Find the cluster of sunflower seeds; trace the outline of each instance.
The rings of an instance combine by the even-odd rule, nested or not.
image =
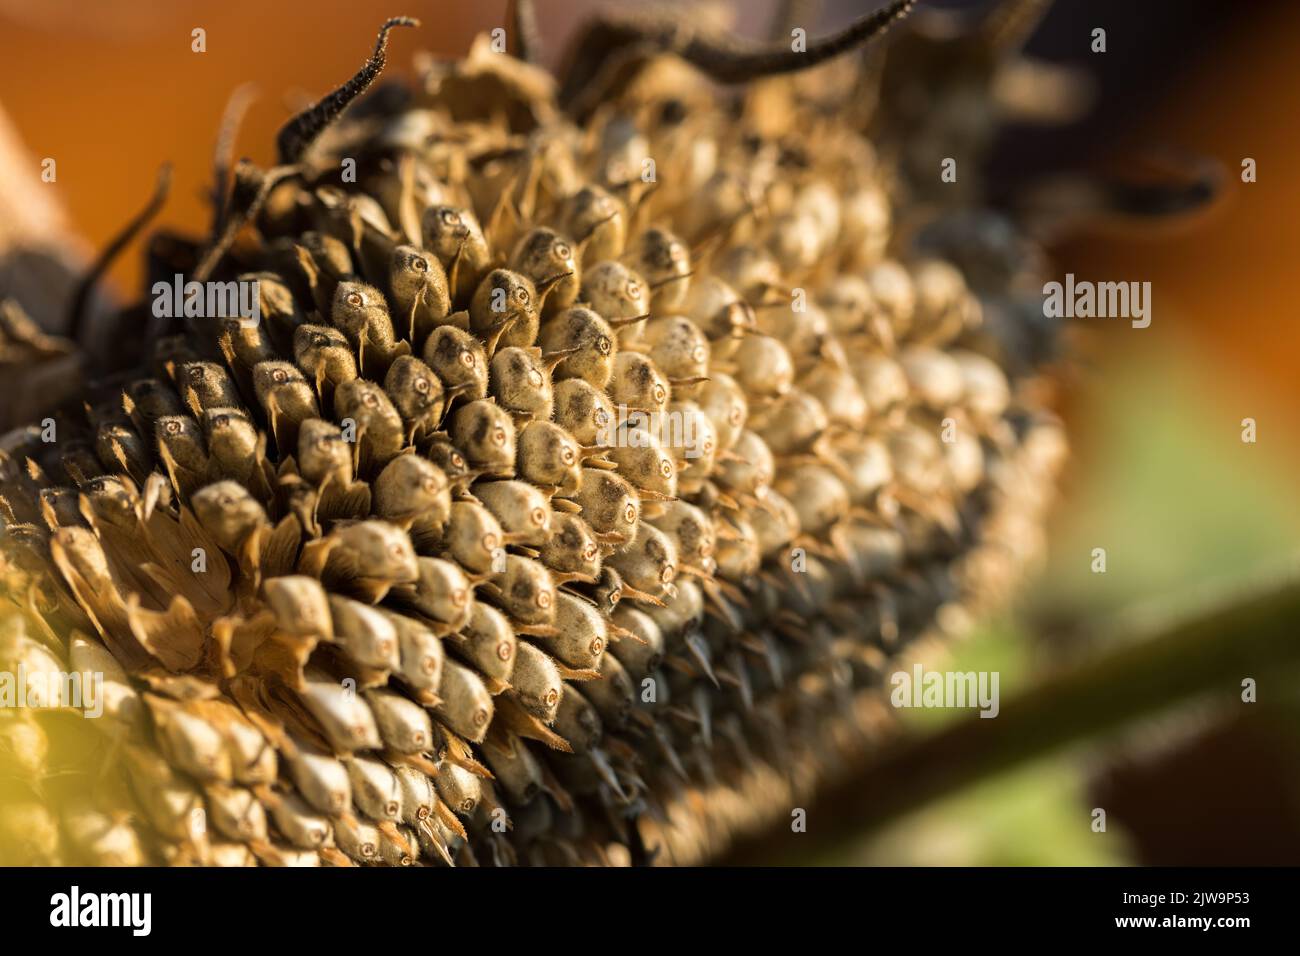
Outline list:
[[[2,444],[4,657],[30,671],[103,676],[100,719],[3,714],[4,753],[25,796],[8,801],[0,837],[22,859],[100,864],[486,864],[643,862],[648,832],[682,860],[717,853],[723,833],[781,813],[851,749],[844,740],[893,661],[913,639],[1001,588],[1010,556],[1031,553],[1061,442],[1027,386],[980,337],[982,304],[954,265],[895,251],[889,171],[859,132],[809,105],[800,128],[758,120],[759,96],[718,97],[676,56],[656,57],[577,126],[558,109],[550,76],[483,40],[464,60],[430,67],[416,91],[386,90],[298,151],[291,123],[277,170],[238,169],[223,236],[190,257],[215,280],[257,283],[260,321],[193,317],[158,339],[138,370]]]

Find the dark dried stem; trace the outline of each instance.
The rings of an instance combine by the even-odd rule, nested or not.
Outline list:
[[[763,77],[809,69],[881,35],[893,22],[908,14],[916,0],[895,0],[888,5],[861,18],[836,34],[809,41],[806,50],[795,51],[788,37],[775,43],[757,43],[724,34],[700,31],[675,16],[637,14],[632,16],[596,18],[581,36],[568,59],[561,90],[561,99],[577,116],[582,114],[572,106],[578,100],[590,101],[594,88],[601,93],[611,83],[609,67],[616,63],[623,72],[636,60],[647,58],[657,53],[674,53],[719,83],[737,84]]]
[[[1169,157],[1169,161],[1160,163],[1170,175],[1162,181],[1145,183],[1112,179],[1102,184],[1106,209],[1122,215],[1158,218],[1178,216],[1204,208],[1222,193],[1224,169],[1217,160],[1207,157],[1193,157],[1181,158]]]
[[[214,150],[213,165],[214,171],[212,201],[213,206],[212,237],[220,235],[228,211],[227,207],[234,153],[238,130],[249,107],[256,97],[256,84],[247,83],[238,87],[231,95],[224,110]]]
[[[881,35],[892,23],[906,15],[914,5],[915,0],[896,0],[887,6],[862,17],[838,33],[810,41],[804,52],[794,51],[788,38],[783,42],[755,45],[745,43],[730,37],[691,35],[678,54],[720,83],[742,83],[756,78],[808,69]]]
[[[508,0],[507,11],[507,21],[509,25],[508,43],[510,51],[516,58],[531,64],[539,63],[542,55],[542,48],[536,16],[536,10],[532,0]]]
[[[353,101],[370,87],[385,67],[389,31],[398,26],[419,26],[419,21],[410,17],[394,17],[385,22],[380,30],[373,54],[353,77],[309,108],[291,118],[280,131],[277,137],[277,145],[281,165],[295,164],[319,136]]]
[[[230,204],[230,213],[225,219],[221,233],[204,253],[192,276],[195,281],[203,282],[208,280],[225,254],[233,244],[240,230],[258,214],[273,188],[283,181],[302,172],[297,165],[275,167],[264,173],[255,169],[246,162],[237,168]]]
[[[97,258],[78,285],[72,298],[69,312],[68,335],[72,340],[81,343],[89,300],[96,284],[114,260],[158,213],[164,205],[170,189],[172,170],[171,163],[163,163],[158,172],[153,193],[145,206],[112,240]]]
[[[1129,175],[1121,177],[1090,171],[1070,173],[1047,177],[1027,187],[1008,188],[1006,198],[1018,211],[1020,220],[1031,233],[1047,240],[1101,223],[1111,223],[1131,227],[1163,223],[1200,212],[1211,205],[1222,193],[1225,174],[1223,166],[1212,157],[1164,155],[1140,157],[1128,164],[1135,167],[1143,158],[1149,168],[1142,179]]]

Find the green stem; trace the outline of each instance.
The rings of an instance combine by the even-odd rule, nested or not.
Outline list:
[[[1193,617],[1122,629],[1115,649],[1044,681],[1004,704],[995,719],[964,718],[930,734],[903,734],[865,766],[819,793],[807,817],[829,823],[795,835],[784,825],[737,843],[725,863],[737,864],[806,860],[843,844],[846,834],[859,835],[970,784],[1075,743],[1114,732],[1135,721],[1198,697],[1242,705],[1242,680],[1253,677],[1266,695],[1270,689],[1262,678],[1300,663],[1300,576],[1293,573],[1247,595],[1221,601]]]

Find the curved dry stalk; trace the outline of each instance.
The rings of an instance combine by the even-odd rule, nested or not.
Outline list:
[[[1135,225],[1150,223],[1161,224],[1203,211],[1223,194],[1225,171],[1218,161],[1209,157],[1162,155],[1143,156],[1154,175],[1144,179],[1124,178],[1086,171],[1049,176],[1025,188],[1017,200],[1018,212],[1035,235],[1050,237],[1100,222],[1114,221]]]
[[[539,63],[542,53],[542,48],[536,16],[536,10],[532,0],[508,0],[507,9],[507,21],[510,25],[509,40],[510,52],[519,59],[530,64]]]
[[[235,167],[230,201],[222,229],[213,242],[205,251],[193,273],[193,280],[200,282],[207,281],[233,243],[243,226],[254,219],[274,187],[291,176],[299,174],[300,168],[296,165],[278,166],[264,172],[244,160]]]
[[[228,100],[224,110],[214,148],[213,167],[214,171],[212,196],[213,210],[213,220],[211,232],[214,237],[221,234],[227,212],[226,203],[231,184],[234,151],[238,131],[244,117],[256,97],[256,84],[245,83],[235,89]]]
[[[418,19],[403,16],[389,19],[382,25],[372,55],[354,76],[310,107],[291,118],[280,131],[277,137],[277,146],[281,166],[297,163],[307,149],[319,136],[352,102],[369,88],[385,67],[389,31],[398,26],[419,27]]]
[[[719,82],[742,83],[759,77],[798,71],[820,64],[883,34],[890,25],[908,14],[916,0],[895,0],[887,6],[864,16],[837,33],[811,41],[804,52],[794,51],[788,42],[772,44],[744,44],[733,38],[693,35],[679,52],[682,57]]]
[[[164,204],[170,189],[172,168],[170,163],[165,163],[159,168],[153,193],[145,207],[132,218],[101,253],[78,285],[69,309],[68,336],[75,342],[80,342],[87,310],[87,304],[95,285],[113,261],[122,251],[158,213]]]
[[[890,4],[864,16],[837,33],[809,41],[805,50],[795,51],[788,39],[772,43],[758,43],[727,35],[693,29],[677,17],[640,15],[596,18],[575,45],[562,81],[561,101],[570,105],[582,95],[607,64],[633,53],[643,57],[658,53],[674,53],[719,83],[738,84],[759,78],[812,68],[883,34],[892,23],[908,14],[916,0],[894,0]]]

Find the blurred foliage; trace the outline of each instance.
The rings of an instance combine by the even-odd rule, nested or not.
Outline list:
[[[1174,347],[1117,356],[1086,388],[1087,411],[1080,424],[1088,447],[1086,457],[1074,459],[1070,483],[1075,486],[1052,537],[1052,562],[1035,596],[1037,603],[1116,608],[1147,595],[1169,594],[1248,572],[1253,567],[1287,557],[1300,539],[1300,510],[1294,506],[1294,479],[1288,457],[1277,452],[1287,423],[1262,415],[1247,388],[1224,389],[1210,374],[1214,357]],[[1090,573],[1092,548],[1107,547],[1108,571],[1104,576]],[[1258,417],[1257,443],[1241,442],[1241,419]]]
[[[1091,832],[1085,775],[1074,759],[1055,757],[991,779],[905,817],[870,840],[847,843],[842,853],[818,862],[830,865],[1004,866],[1115,865],[1126,863],[1125,840],[1110,828],[1106,838]],[[1012,618],[1002,618],[976,629],[941,666],[946,670],[998,671],[1000,697],[1005,700],[1033,680],[1029,639]],[[931,730],[946,722],[968,716],[964,711],[920,708],[901,711],[904,726]]]
[[[1074,761],[1062,757],[1043,761],[983,783],[900,820],[875,839],[847,851],[842,859],[822,861],[828,864],[950,866],[1079,866],[1122,865],[1128,862],[1126,835],[1109,822],[1106,834],[1092,832],[1084,774]]]

